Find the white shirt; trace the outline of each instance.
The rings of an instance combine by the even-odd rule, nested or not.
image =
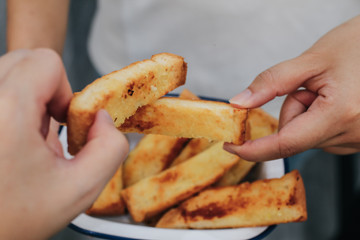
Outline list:
[[[97,12],[94,20],[89,43],[89,54],[96,69],[102,75],[121,68],[133,62],[149,58],[154,54],[162,52],[169,52],[183,56],[188,64],[188,73],[185,87],[199,95],[227,99],[232,97],[247,87],[260,72],[280,62],[297,56],[310,47],[314,42],[331,29],[345,21],[357,15],[360,9],[360,2],[355,0],[228,0],[220,1],[194,0],[99,0]],[[279,98],[266,105],[265,109],[277,118],[283,98]],[[180,92],[182,87],[174,91]]]

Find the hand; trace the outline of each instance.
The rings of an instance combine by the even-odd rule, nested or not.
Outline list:
[[[66,225],[75,217],[90,206],[124,158],[128,150],[128,145],[123,135],[114,128],[112,120],[104,110],[99,111],[89,134],[87,143],[74,159],[66,161],[56,146],[56,141],[46,141],[49,130],[50,116],[59,121],[65,121],[67,108],[71,98],[72,94],[61,60],[53,51],[44,49],[35,50],[20,50],[12,52],[0,58],[0,133],[0,210],[1,214],[0,225],[0,239],[46,239]]]
[[[279,133],[253,141],[247,141],[243,146],[237,146],[225,143],[224,148],[248,160],[259,161],[287,157],[312,148],[321,148],[332,153],[343,154],[358,152],[360,148],[360,47],[360,17],[356,17],[331,31],[323,37],[308,50],[298,57],[276,65],[260,74],[247,89],[229,101],[237,107],[251,108],[258,107],[278,96],[288,95],[282,107],[279,122]]]

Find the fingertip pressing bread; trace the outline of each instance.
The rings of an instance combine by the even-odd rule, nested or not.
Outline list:
[[[75,93],[69,107],[67,121],[69,153],[76,154],[86,142],[87,134],[89,129],[93,122],[96,112],[100,109],[106,109],[113,119],[116,127],[120,126],[126,118],[134,114],[137,108],[150,103],[181,85],[185,83],[187,69],[187,65],[182,57],[172,54],[166,53],[162,53],[152,56],[151,60],[145,60],[134,63],[122,69],[103,76],[87,86],[80,93]]]

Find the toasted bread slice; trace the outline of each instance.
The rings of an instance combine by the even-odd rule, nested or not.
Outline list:
[[[179,86],[184,84],[187,70],[187,66],[182,57],[167,53],[163,53],[152,56],[151,60],[145,60],[134,63],[118,71],[115,71],[96,80],[85,88],[79,93],[75,93],[69,107],[67,121],[69,153],[76,154],[85,143],[88,131],[93,122],[96,112],[100,109],[106,109],[114,120],[115,126],[119,126],[123,123],[125,119],[134,114],[138,108],[152,102]]]
[[[220,102],[197,100],[191,100],[165,97],[158,100],[151,104],[139,108],[134,115],[125,120],[126,121],[117,128],[124,132],[135,132],[149,134],[158,134],[189,138],[206,138],[210,140],[229,142],[240,145],[244,142],[247,116],[248,110],[234,108],[229,104]]]
[[[96,200],[92,205],[86,212],[87,214],[92,215],[99,215],[103,216],[118,215],[124,214],[125,209],[125,205],[120,193],[123,188],[122,173],[122,164],[118,169],[114,175],[107,184],[101,193]]]
[[[266,136],[276,133],[276,132],[278,128],[278,120],[260,108],[256,108],[254,109],[250,109],[248,117],[248,122],[250,125],[250,136],[252,140],[253,140]]]
[[[240,158],[238,163],[235,165],[225,173],[223,177],[221,177],[219,181],[215,183],[215,186],[229,186],[238,184],[242,180],[247,176],[250,171],[256,164],[255,162],[246,161],[246,160]]]
[[[222,147],[223,143],[220,142],[215,145],[185,162],[162,172],[157,175],[142,180],[133,185],[128,188],[124,189],[121,193],[128,209],[134,221],[139,222],[143,221],[151,217],[176,204],[215,182],[218,179],[232,166],[237,163],[238,157],[225,151]]]
[[[205,138],[194,138],[189,141],[189,142],[181,152],[175,159],[170,166],[174,166],[183,162],[187,160],[206,149],[216,142],[209,140]],[[179,98],[184,99],[196,100],[200,100],[200,98],[198,97],[188,89],[184,89],[179,96]]]
[[[203,138],[194,138],[193,140],[192,138],[180,153],[172,162],[170,166],[171,167],[175,166],[187,160],[203,151],[211,146],[216,143],[216,142]]]
[[[130,153],[124,164],[124,169],[123,173],[124,177],[124,184],[126,188],[142,179],[156,174],[171,166],[175,158],[183,148],[189,139],[163,135],[149,134],[144,136]],[[190,91],[186,89],[184,89],[179,96],[179,98],[186,99],[200,99]]]
[[[259,180],[252,183],[247,182],[240,185],[205,190],[198,195],[185,201],[178,207],[170,210],[160,219],[156,226],[163,228],[186,228],[203,229],[226,228],[265,226],[282,223],[304,221],[307,219],[306,201],[304,187],[302,179],[298,171],[295,170],[279,179],[263,180]]]
[[[150,176],[156,175],[168,167],[183,148],[188,141],[188,139],[184,138],[179,138],[170,136],[150,134],[144,136],[139,142],[135,148],[131,151],[124,163],[124,169],[123,173],[124,179],[124,184],[126,188],[132,185],[140,180]]]
[[[247,122],[249,125],[247,128],[251,140],[253,140],[266,136],[273,134],[277,131],[278,125],[278,120],[270,115],[260,108],[250,109]],[[247,161],[241,158],[238,163],[229,170],[216,184],[216,186],[226,186],[238,184],[250,171],[255,165],[255,163]]]

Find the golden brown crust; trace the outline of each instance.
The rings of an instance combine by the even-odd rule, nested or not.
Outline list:
[[[205,190],[198,195],[183,202],[178,208],[172,209],[163,216],[158,222],[157,227],[168,228],[200,228],[204,229],[221,228],[248,227],[265,226],[282,223],[304,221],[307,219],[306,201],[304,187],[302,179],[298,171],[294,170],[279,179],[259,180],[252,183],[247,182],[236,186],[223,187]]]
[[[87,214],[92,215],[105,216],[120,215],[124,214],[125,209],[125,205],[120,193],[123,188],[122,173],[122,165],[121,165],[102,191],[90,208],[86,212]]]
[[[247,133],[252,141],[253,140],[273,134],[277,131],[278,125],[278,120],[273,117],[260,108],[251,109],[248,116],[247,123]],[[229,170],[216,184],[216,186],[226,186],[238,184],[248,173],[252,168],[256,164],[253,162],[249,162],[241,158],[238,163]]]
[[[68,137],[69,153],[76,154],[86,142],[87,133],[93,122],[96,112],[100,109],[106,109],[113,119],[116,126],[122,124],[125,119],[135,113],[137,108],[152,102],[172,90],[185,83],[187,67],[182,57],[173,54],[165,53],[152,56],[151,60],[145,60],[134,63],[120,70],[108,74],[96,80],[87,86],[79,93],[75,93],[69,107],[67,120],[68,132]]]
[[[276,133],[276,132],[278,128],[278,120],[260,108],[256,108],[254,109],[250,109],[248,117],[248,122],[250,125],[251,131],[249,131],[251,136],[250,136],[252,140],[266,136]]]
[[[124,184],[126,188],[144,178],[155,175],[173,164],[174,158],[178,159],[178,154],[183,151],[184,146],[188,147],[190,143],[188,144],[189,139],[162,135],[148,134],[143,137],[137,145],[130,153],[124,164]],[[188,90],[184,89],[179,96],[179,98],[186,99],[198,99],[198,97]],[[192,140],[198,140],[197,138]]]
[[[94,216],[118,216],[124,214],[125,210],[125,206],[123,202],[116,202],[118,203],[113,203],[100,209],[98,208],[89,208],[87,211],[86,209],[86,214]]]
[[[124,163],[124,169],[123,174],[124,184],[126,188],[141,180],[147,177],[155,175],[159,173],[168,167],[180,152],[188,141],[188,139],[182,138],[178,138],[170,136],[149,134],[144,136],[139,142],[135,148],[131,151]]]
[[[240,145],[245,141],[246,122],[248,111],[247,109],[239,109],[233,107],[228,103],[200,100],[191,100],[165,97],[138,109],[135,114],[128,118],[118,129],[123,132],[135,132],[147,134],[158,134],[189,138],[206,138],[210,140],[229,142]]]
[[[222,186],[228,186],[235,185],[237,184],[247,176],[251,169],[255,166],[255,162],[246,161],[246,160],[240,158],[238,163],[228,170],[216,184],[215,182],[215,186],[219,187]]]
[[[222,143],[219,143],[183,163],[168,169],[152,177],[146,178],[127,188],[121,192],[127,207],[134,221],[140,222],[151,217],[176,204],[192,195],[210,185],[220,178],[224,173],[228,169],[238,161],[238,157],[229,153],[222,149]]]
[[[216,142],[203,138],[193,138],[195,139],[191,139],[181,152],[174,160],[170,166],[174,166],[183,162],[187,160],[206,149]],[[184,89],[179,96],[179,98],[184,99],[196,100],[200,100],[200,98],[198,97],[188,89]]]
[[[201,138],[194,138],[196,139],[191,139],[188,143],[180,153],[173,161],[170,167],[175,166],[187,160],[201,152],[213,145],[216,142],[212,141],[207,140],[209,139]]]

